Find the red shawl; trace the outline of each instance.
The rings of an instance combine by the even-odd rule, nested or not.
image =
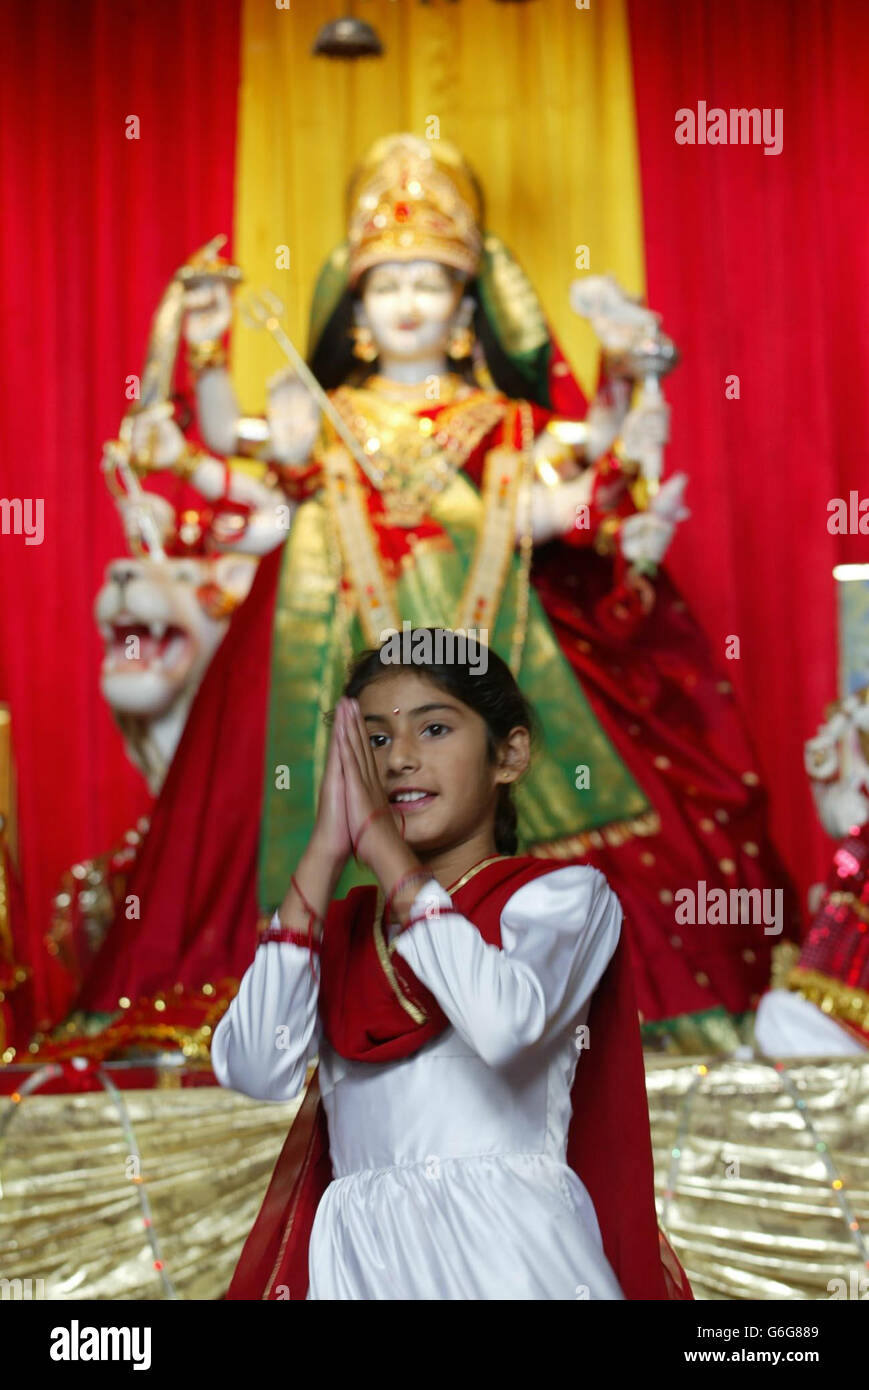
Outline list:
[[[691,1289],[676,1257],[658,1228],[654,1199],[654,1175],[642,1049],[626,939],[623,933],[593,997],[587,1023],[595,1045],[580,1057],[572,1092],[572,1117],[568,1133],[567,1162],[589,1191],[597,1215],[606,1255],[627,1299],[692,1299]],[[330,905],[323,937],[319,1007],[325,1033],[340,1056],[378,1063],[410,1055],[449,1025],[436,1000],[397,952],[388,957],[393,979],[382,965],[375,930],[376,889],[370,886],[352,889],[346,898]],[[308,1287],[308,1244],[318,1203],[332,1177],[328,1130],[315,1071],[278,1161],[257,1220],[247,1240],[227,1294],[227,1299],[271,1299],[281,1296],[304,1300]],[[454,906],[475,924],[486,942],[499,946],[501,909],[522,884],[553,869],[553,862],[530,857],[501,857],[485,862],[449,892]],[[425,1022],[415,1023],[399,995],[425,1012]]]

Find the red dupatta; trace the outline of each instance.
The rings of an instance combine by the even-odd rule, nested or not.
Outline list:
[[[580,1058],[571,1095],[572,1106],[566,1160],[584,1184],[595,1206],[606,1256],[628,1300],[692,1299],[692,1292],[678,1260],[658,1228],[654,1199],[654,1175],[642,1048],[625,931],[592,998],[588,1021],[593,1046]],[[324,1032],[337,1053],[352,1060],[381,1063],[410,1055],[449,1025],[437,1001],[398,954],[389,950],[375,914],[377,889],[360,886],[330,906],[323,935],[319,1005]],[[332,1178],[328,1130],[315,1070],[281,1153],[256,1221],[244,1246],[226,1298],[232,1300],[307,1298],[309,1239],[318,1203]],[[555,867],[553,861],[530,857],[496,857],[469,871],[449,892],[455,908],[474,923],[487,943],[501,947],[500,920],[503,907],[520,886]]]

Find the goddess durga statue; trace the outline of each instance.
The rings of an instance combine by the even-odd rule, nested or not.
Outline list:
[[[137,919],[120,913],[79,999],[79,1010],[107,1025],[111,1043],[174,1041],[201,1051],[253,953],[257,920],[273,911],[310,833],[329,732],[323,716],[333,706],[350,656],[405,625],[474,630],[509,662],[540,719],[539,751],[516,799],[518,851],[565,859],[583,856],[603,870],[622,900],[634,949],[638,995],[649,1040],[691,1048],[738,1042],[733,1019],[751,1009],[768,982],[769,944],[759,924],[688,930],[674,926],[674,893],[687,885],[788,886],[766,836],[763,797],[739,715],[686,606],[658,567],[682,512],[680,476],[651,493],[635,460],[666,435],[665,406],[630,411],[631,380],[611,370],[589,409],[550,330],[531,284],[499,238],[486,229],[478,182],[459,153],[446,143],[397,134],[377,142],[350,182],[348,235],[321,271],[313,299],[307,373],[287,370],[271,382],[266,420],[242,416],[225,364],[233,279],[214,255],[196,258],[177,276],[201,435],[212,454],[190,444],[164,405],[139,409],[127,438],[137,474],[172,468],[224,510],[226,547],[262,554],[257,576],[199,690],[127,890],[142,904]],[[261,474],[223,462],[240,455],[262,461]],[[351,864],[338,891],[370,878]]]

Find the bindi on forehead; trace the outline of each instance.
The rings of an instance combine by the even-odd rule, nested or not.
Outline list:
[[[433,701],[403,710],[407,717],[412,718],[429,713],[446,711],[456,715],[460,713],[458,706],[442,701]],[[389,722],[385,713],[370,713],[363,716],[365,721],[380,722]],[[391,715],[398,715],[402,713],[402,706],[392,708]]]

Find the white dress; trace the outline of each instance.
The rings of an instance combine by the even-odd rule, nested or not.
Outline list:
[[[565,1161],[571,1090],[591,996],[616,947],[622,917],[620,903],[600,872],[588,866],[567,865],[532,879],[511,896],[501,914],[502,949],[487,944],[434,879],[422,887],[413,906],[414,915],[437,899],[438,914],[405,930],[395,948],[441,1004],[451,1026],[411,1056],[384,1064],[348,1061],[336,1054],[321,1035],[317,1010],[318,960],[312,977],[307,949],[286,942],[262,944],[214,1034],[211,1057],[218,1082],[261,1100],[288,1101],[302,1092],[308,1063],[319,1054],[321,1092],[327,1119],[334,1177],[317,1208],[309,1246],[309,1299],[543,1300],[620,1299],[624,1296],[602,1248],[599,1226],[589,1193]]]

